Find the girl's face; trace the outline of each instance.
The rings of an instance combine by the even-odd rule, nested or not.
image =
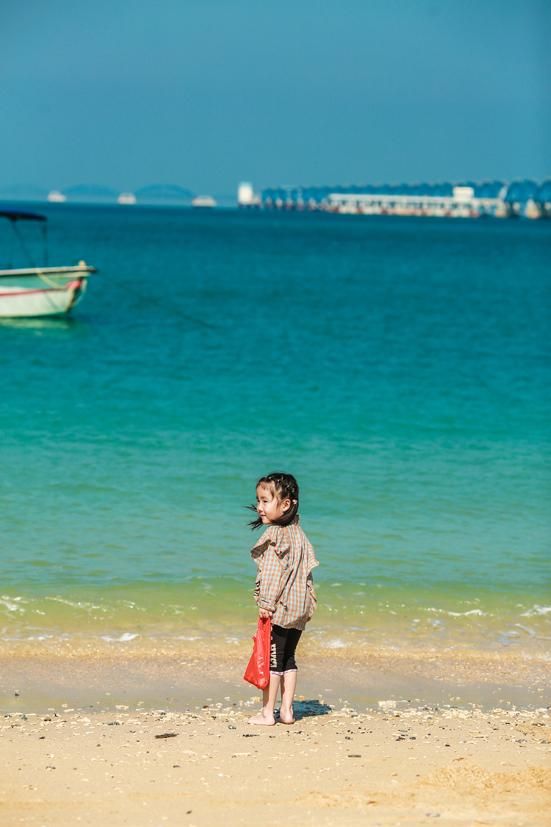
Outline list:
[[[263,524],[271,524],[276,520],[280,519],[289,509],[291,505],[291,500],[287,498],[280,500],[270,487],[262,484],[256,488],[257,510]]]

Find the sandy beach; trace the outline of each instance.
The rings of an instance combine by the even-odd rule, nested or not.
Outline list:
[[[44,715],[12,713],[2,717],[0,799],[2,824],[57,825],[87,824],[122,825],[212,825],[222,821],[228,825],[271,824],[376,825],[549,825],[551,770],[549,763],[550,722],[548,710],[518,711],[415,707],[390,702],[370,712],[358,713],[346,705],[337,710],[316,702],[299,702],[294,726],[251,727],[247,722],[253,700],[228,706],[219,703],[183,713],[118,709],[113,713],[86,713],[69,710]]]
[[[319,652],[305,645],[296,709],[297,721],[294,726],[252,727],[246,720],[258,707],[259,694],[240,678],[249,643],[237,643],[233,652],[166,642],[152,650],[137,641],[123,652],[106,644],[85,654],[85,644],[29,651],[22,645],[1,651],[2,731],[0,741],[0,822],[4,825],[162,825],[235,825],[291,823],[313,825],[512,825],[531,827],[550,823],[547,813],[551,801],[550,716],[545,697],[550,675],[546,659],[486,652],[373,652],[342,650]]]

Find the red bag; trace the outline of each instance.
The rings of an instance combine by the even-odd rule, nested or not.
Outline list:
[[[259,618],[256,633],[253,639],[253,651],[243,677],[248,682],[260,689],[264,689],[268,686],[270,679],[270,657],[271,635],[271,618]]]

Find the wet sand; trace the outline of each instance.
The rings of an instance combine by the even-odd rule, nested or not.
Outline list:
[[[134,825],[138,827],[165,825],[277,825],[284,823],[307,825],[444,825],[456,827],[486,825],[529,827],[547,824],[551,792],[549,752],[551,725],[549,710],[492,710],[422,707],[386,701],[370,712],[359,713],[347,704],[335,709],[314,699],[297,702],[297,721],[293,726],[251,727],[246,720],[257,705],[254,694],[245,701],[221,702],[182,712],[120,708],[107,712],[79,712],[68,708],[45,714],[6,713],[1,720],[0,757],[0,820],[3,825]]]
[[[117,704],[181,711],[207,703],[231,701],[243,702],[250,696],[250,687],[241,679],[252,643],[247,639],[221,644],[206,640],[177,641],[166,638],[155,640],[135,640],[122,644],[83,639],[79,640],[1,643],[0,648],[0,710],[4,712],[40,712],[67,707],[100,711],[114,708]],[[445,650],[433,647],[401,649],[348,646],[334,649],[318,646],[308,637],[300,650],[298,692],[336,707],[346,702],[361,710],[376,708],[381,699],[420,705],[477,706],[481,708],[538,708],[549,703],[549,687],[551,683],[551,663],[547,656],[509,650],[492,651],[456,646]]]

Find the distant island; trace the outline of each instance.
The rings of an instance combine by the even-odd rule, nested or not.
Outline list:
[[[133,191],[120,191],[111,186],[82,183],[48,190],[30,185],[0,186],[0,199],[7,200],[47,201],[51,203],[62,203],[105,204],[133,205],[137,204],[150,205],[160,205],[191,206],[192,202],[196,195],[192,190],[175,184],[151,184],[143,186]]]
[[[133,190],[127,189],[117,189],[112,186],[85,183],[48,189],[31,185],[9,185],[0,183],[0,201],[5,203],[20,202],[63,204],[115,205],[125,207],[145,206],[172,207],[188,207],[198,209],[221,207],[230,208],[237,206],[235,192],[196,193],[191,189],[178,184],[166,183],[154,183],[141,186]]]
[[[190,204],[196,194],[190,190],[178,185],[168,184],[155,184],[142,187],[136,190],[134,194],[139,202],[177,202]]]

